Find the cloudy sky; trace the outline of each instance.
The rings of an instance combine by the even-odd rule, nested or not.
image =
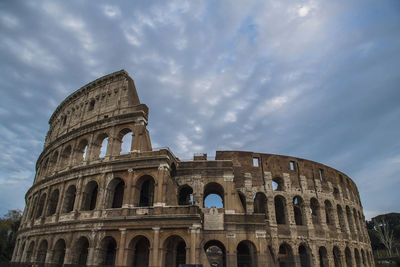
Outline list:
[[[35,162],[42,150],[50,116],[57,106],[65,97],[85,84],[99,77],[124,68],[135,81],[141,101],[150,107],[149,128],[154,148],[168,146],[182,159],[190,159],[194,152],[205,152],[214,156],[216,150],[244,150],[291,155],[321,162],[347,173],[358,185],[366,217],[391,211],[400,212],[400,6],[399,0],[307,1],[230,1],[0,1],[0,216],[9,209],[24,208],[24,194],[33,182]]]

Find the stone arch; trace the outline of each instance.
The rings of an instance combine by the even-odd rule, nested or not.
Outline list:
[[[243,240],[238,244],[236,249],[237,259],[237,267],[257,267],[257,250],[255,244],[248,240]]]
[[[244,213],[247,213],[247,206],[246,197],[242,192],[238,190],[237,192],[238,192],[239,197],[243,210]]]
[[[354,258],[355,256],[356,267],[361,267],[361,261],[359,252],[357,248],[354,248]]]
[[[345,249],[345,256],[346,266],[349,267],[353,267],[352,262],[352,257],[350,249],[347,246]]]
[[[164,247],[164,265],[162,266],[169,267],[173,267],[178,266],[181,264],[185,264],[186,262],[186,243],[183,238],[177,235],[172,235],[167,238],[164,242],[163,249]]]
[[[312,252],[308,245],[303,243],[302,242],[299,246],[298,250],[300,265],[300,267],[307,267],[312,266]]]
[[[339,200],[340,198],[340,193],[338,188],[336,187],[334,187],[333,190],[333,195],[336,200]]]
[[[85,211],[88,210],[93,210],[96,208],[98,191],[98,185],[96,181],[93,180],[86,184],[85,189],[83,193],[82,199],[82,203],[81,210]]]
[[[73,249],[73,253],[72,264],[85,265],[87,264],[87,261],[89,249],[89,242],[88,238],[84,236],[80,236],[76,241]]]
[[[306,225],[305,208],[304,202],[301,196],[295,196],[293,199],[293,208],[295,221],[296,225]]]
[[[78,145],[75,150],[75,163],[78,164],[86,160],[88,146],[88,142],[87,139],[81,139],[78,144]]]
[[[222,207],[225,207],[224,194],[224,190],[223,186],[218,183],[214,182],[210,182],[204,186],[203,197],[203,207],[206,207],[205,202],[208,196],[212,195],[216,195],[220,197],[222,202]]]
[[[290,245],[288,243],[284,242],[279,247],[278,254],[278,258],[279,266],[282,267],[290,267],[295,265],[295,261],[293,255],[292,249]]]
[[[46,158],[43,162],[40,168],[40,176],[45,176],[48,170],[49,162],[49,158]]]
[[[137,192],[136,192],[135,196],[137,196],[136,199],[137,206],[142,207],[153,206],[154,200],[155,181],[153,177],[149,175],[144,175],[139,178],[137,182],[136,187]]]
[[[75,185],[70,185],[66,191],[64,195],[64,200],[63,204],[62,213],[68,213],[72,211],[74,207],[76,195],[76,189]]]
[[[44,209],[44,206],[46,201],[47,195],[46,193],[43,193],[40,198],[38,205],[38,208],[37,209],[35,218],[37,219],[38,217],[39,219],[40,215],[41,217]]]
[[[322,245],[319,249],[319,257],[320,267],[329,267],[329,264],[327,251],[325,247],[323,246]]]
[[[274,199],[275,211],[276,223],[279,224],[288,224],[287,209],[286,201],[285,197],[284,197],[280,195],[276,195]]]
[[[359,223],[357,212],[355,208],[353,208],[353,211],[354,223],[356,227],[358,233],[360,234],[360,221]]]
[[[325,213],[326,221],[327,225],[335,225],[335,223],[334,210],[332,205],[330,201],[329,200],[325,200],[324,202],[325,208]]]
[[[107,153],[108,139],[108,134],[106,133],[100,133],[95,140],[94,144],[93,142],[92,157],[94,159],[104,158],[105,157]]]
[[[43,239],[39,244],[39,245],[36,258],[36,262],[39,263],[45,263],[46,259],[47,252],[48,248],[48,243],[46,239]]]
[[[274,177],[272,180],[272,187],[273,191],[285,191],[285,189],[284,180],[280,177]]]
[[[35,206],[37,203],[38,196],[36,196],[32,199],[34,200],[31,202],[29,214],[28,218],[29,217],[31,219],[33,218],[35,209]]]
[[[340,249],[336,246],[334,246],[333,249],[333,253],[334,267],[342,267],[341,257],[341,253]]]
[[[47,211],[46,216],[50,216],[55,214],[57,209],[59,198],[59,191],[58,189],[54,189],[51,194],[47,205],[48,207]]]
[[[310,203],[310,210],[313,224],[316,225],[317,225],[321,224],[321,220],[320,207],[318,200],[315,198],[311,198]]]
[[[117,244],[114,238],[110,236],[106,236],[101,240],[100,245],[98,256],[98,259],[99,265],[104,266],[113,266],[115,265],[117,246]]]
[[[65,254],[66,250],[66,244],[64,239],[58,239],[58,240],[55,244],[54,248],[53,261],[57,266],[62,266],[64,263]]]
[[[17,261],[22,262],[23,262],[22,256],[26,248],[26,241],[24,241],[21,245],[18,250],[17,257]]]
[[[260,192],[257,192],[254,198],[254,213],[264,214],[264,215],[267,219],[268,215],[268,211],[267,198],[264,193]]]
[[[120,178],[115,178],[110,181],[110,182],[107,187],[107,196],[105,206],[107,208],[121,208],[123,203],[124,192],[125,186],[125,182]]]
[[[128,128],[125,128],[121,130],[118,135],[118,140],[120,143],[118,154],[126,154],[128,153],[132,150],[132,146],[133,134],[132,130]]]
[[[208,240],[204,245],[204,250],[210,265],[212,266],[225,267],[226,267],[226,250],[224,244],[218,240]]]
[[[62,151],[60,159],[60,167],[63,168],[67,167],[69,163],[69,161],[71,154],[71,145],[69,145]]]
[[[32,240],[29,244],[25,257],[24,261],[29,263],[32,262],[32,258],[34,250],[35,244],[36,243]]]
[[[193,188],[186,184],[181,186],[178,189],[178,205],[192,205],[193,203]]]
[[[139,267],[148,267],[149,265],[150,259],[149,261],[150,249],[151,247],[150,242],[148,238],[142,235],[138,235],[133,238],[130,242],[128,248],[129,246],[128,261],[128,266]]]

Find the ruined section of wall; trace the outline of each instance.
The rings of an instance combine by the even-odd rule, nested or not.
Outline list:
[[[372,252],[357,188],[353,181],[343,173],[320,163],[288,156],[239,151],[217,151],[215,160],[208,160],[206,154],[196,155],[193,161],[181,161],[168,149],[152,150],[147,124],[148,113],[147,106],[140,104],[133,81],[124,70],[103,77],[81,88],[66,99],[56,110],[50,120],[50,128],[45,147],[37,162],[37,171],[34,183],[26,195],[26,203],[12,260],[16,262],[102,266],[176,266],[185,263],[225,267],[260,266],[374,266]],[[221,206],[206,205],[207,199],[213,195],[221,199]],[[95,102],[93,109],[87,110],[92,98]]]

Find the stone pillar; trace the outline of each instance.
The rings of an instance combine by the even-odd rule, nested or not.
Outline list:
[[[190,256],[188,262],[191,264],[196,264],[199,262],[196,262],[196,257],[197,247],[198,237],[200,233],[200,231],[201,225],[195,224],[193,224],[192,227],[188,228],[190,229],[191,236],[190,241],[190,250],[189,252]]]
[[[154,235],[153,245],[151,249],[151,262],[150,267],[157,267],[160,265],[158,264],[159,258],[159,241],[160,227],[153,227]]]
[[[169,168],[168,164],[164,163],[159,165],[156,179],[157,181],[157,193],[155,197],[154,204],[154,206],[165,206],[165,198],[167,193],[166,190],[166,185],[163,184],[166,183],[166,177],[168,176]]]
[[[233,195],[230,193],[232,192],[236,194],[236,190],[234,190],[233,186],[234,186],[233,182],[234,176],[232,172],[228,172],[223,174],[225,186],[224,187],[224,196],[221,197],[225,198],[223,200],[225,211],[230,210],[234,210],[233,202],[234,203]]]
[[[119,228],[120,234],[120,242],[118,248],[116,264],[118,266],[123,266],[127,265],[124,263],[126,262],[125,255],[126,237],[126,232],[127,232],[126,228],[121,228],[120,230]]]

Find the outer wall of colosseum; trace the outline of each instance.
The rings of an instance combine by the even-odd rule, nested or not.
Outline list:
[[[36,175],[33,185],[26,194],[26,204],[12,261],[60,265],[125,266],[177,266],[182,263],[224,267],[304,266],[374,266],[373,257],[357,188],[353,181],[343,173],[320,163],[294,157],[238,151],[217,151],[215,159],[209,161],[206,155],[196,155],[192,161],[181,161],[168,149],[153,150],[147,128],[149,107],[140,103],[133,80],[123,70],[100,78],[86,85],[69,96],[61,103],[49,120],[50,127],[43,150],[36,164]],[[211,194],[219,196],[224,204],[221,208],[205,207],[204,200]]]

